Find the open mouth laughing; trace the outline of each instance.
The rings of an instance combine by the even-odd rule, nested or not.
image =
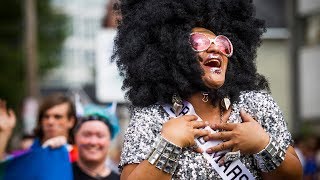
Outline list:
[[[203,65],[211,69],[210,70],[210,71],[215,74],[221,74],[222,69],[221,68],[222,64],[222,60],[221,56],[213,54],[209,54],[205,61],[204,60]]]

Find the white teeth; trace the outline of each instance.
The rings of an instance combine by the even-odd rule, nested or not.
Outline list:
[[[220,70],[220,68],[214,67],[210,69],[211,72],[215,72],[216,70]]]
[[[220,61],[216,59],[212,59],[207,62],[208,63],[216,61],[220,62]]]
[[[220,68],[214,67],[209,70],[214,74],[221,74],[221,70],[222,71]]]
[[[220,69],[221,63],[220,61],[216,59],[211,59],[213,60],[210,60],[204,63],[205,66],[212,66],[219,67]]]
[[[222,62],[221,57],[219,55],[215,54],[209,54],[207,57],[205,63],[204,61],[204,65],[209,65],[209,63],[213,63],[217,65],[214,66],[218,65],[216,66],[221,66]]]

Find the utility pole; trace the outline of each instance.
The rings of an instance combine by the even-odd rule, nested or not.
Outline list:
[[[25,30],[24,39],[25,43],[24,47],[26,60],[26,82],[27,96],[30,97],[36,98],[39,96],[38,77],[38,73],[37,52],[37,27],[36,0],[25,0],[24,8],[25,16],[25,26],[26,26]]]
[[[24,0],[24,14],[25,20],[24,43],[24,50],[26,62],[25,69],[26,67],[26,94],[27,98],[24,100],[23,125],[24,129],[24,133],[32,133],[32,129],[34,129],[36,121],[36,115],[38,107],[37,102],[38,97],[39,99],[38,75],[37,48],[37,21],[36,0]]]

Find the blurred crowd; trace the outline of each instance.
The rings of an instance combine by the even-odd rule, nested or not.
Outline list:
[[[89,104],[79,104],[75,98],[61,93],[53,93],[44,97],[40,100],[36,121],[35,127],[32,132],[22,133],[27,127],[20,127],[27,125],[20,121],[19,113],[14,111],[8,107],[5,99],[0,99],[0,179],[31,179],[60,179],[68,179],[69,175],[65,174],[58,176],[48,174],[44,176],[40,174],[48,173],[40,170],[36,171],[40,176],[29,176],[27,168],[19,174],[17,170],[20,163],[29,163],[24,157],[37,152],[41,152],[46,149],[61,151],[66,150],[70,167],[71,179],[75,179],[79,180],[84,179],[120,179],[118,167],[122,143],[121,135],[119,135],[120,127],[117,115],[105,105]],[[115,30],[117,18],[112,9],[115,1],[113,0],[107,4],[107,13],[103,19],[103,27]],[[54,166],[53,160],[49,158],[45,165]],[[11,177],[10,173],[11,171],[15,171]],[[19,129],[20,132],[15,131]]]
[[[311,135],[309,135],[298,137],[295,140],[295,149],[302,165],[303,167],[304,179],[307,180],[316,180],[320,179],[320,139],[318,136],[309,134]]]
[[[9,141],[13,134],[13,131],[17,123],[17,119],[14,111],[7,108],[6,100],[0,100],[0,158],[3,163],[15,157],[22,155],[31,150],[42,148],[56,148],[65,147],[69,153],[69,160],[72,165],[74,179],[99,179],[109,177],[106,179],[119,179],[118,163],[119,163],[122,142],[118,138],[115,142],[111,140],[116,138],[119,131],[119,123],[117,117],[105,108],[97,105],[92,104],[84,106],[80,113],[76,109],[73,101],[63,94],[55,93],[44,98],[39,109],[37,123],[33,134],[22,134],[17,148],[6,151]],[[307,135],[309,136],[297,137],[294,142],[295,149],[303,166],[304,172],[304,179],[309,180],[320,179],[320,138],[314,135]]]
[[[33,134],[26,134],[21,137],[19,148],[10,151],[6,151],[10,139],[13,134],[13,131],[17,123],[17,119],[14,111],[7,108],[6,101],[0,99],[0,158],[3,163],[9,162],[13,159],[27,154],[31,151],[48,148],[53,149],[65,148],[68,153],[74,179],[119,179],[117,167],[119,157],[120,147],[117,146],[118,149],[113,148],[113,152],[111,151],[111,142],[117,135],[119,131],[119,124],[118,119],[115,114],[111,112],[105,107],[93,104],[84,105],[80,111],[76,109],[73,101],[68,97],[59,93],[54,93],[44,98],[39,108],[37,122]]]

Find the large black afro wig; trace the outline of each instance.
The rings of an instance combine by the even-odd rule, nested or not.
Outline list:
[[[264,77],[257,73],[255,62],[257,48],[260,44],[262,35],[265,31],[265,25],[264,21],[254,18],[255,10],[252,0],[120,0],[118,7],[122,17],[118,27],[118,34],[115,41],[115,50],[113,58],[116,62],[121,74],[124,78],[123,86],[123,90],[127,90],[126,97],[136,106],[147,106],[156,103],[171,103],[172,96],[175,92],[183,98],[187,98],[196,92],[204,91],[209,93],[212,98],[212,104],[217,106],[217,103],[222,97],[229,96],[232,102],[237,100],[241,91],[254,90],[268,90],[268,83]],[[195,53],[192,49],[188,41],[189,35],[194,27],[201,27],[206,28],[212,31],[217,35],[222,34],[228,37],[233,44],[234,48],[233,56],[229,60],[226,76],[226,80],[223,86],[218,89],[207,89],[202,81],[203,72],[200,66]]]

